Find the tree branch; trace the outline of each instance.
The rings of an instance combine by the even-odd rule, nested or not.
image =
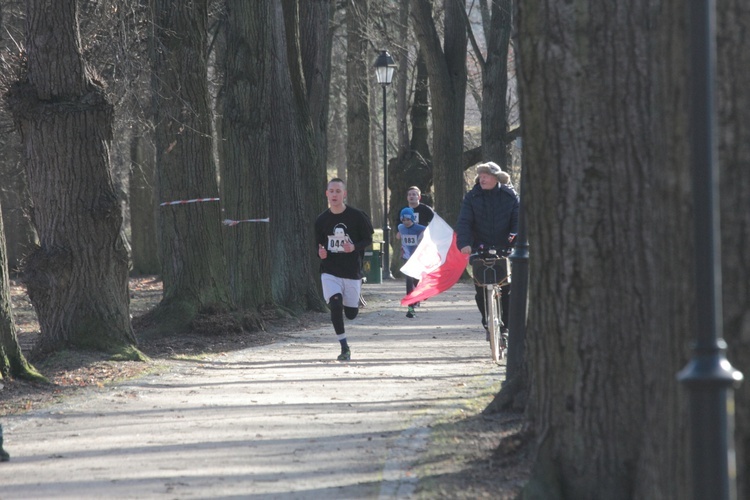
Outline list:
[[[483,74],[485,69],[485,61],[474,35],[470,20],[465,8],[464,6],[461,10],[462,10],[467,29],[467,33],[476,57]]]
[[[480,146],[463,152],[462,159],[463,170],[466,170],[477,163],[483,160],[482,153],[482,147]],[[506,146],[522,135],[522,127],[519,126],[507,132],[505,137]]]

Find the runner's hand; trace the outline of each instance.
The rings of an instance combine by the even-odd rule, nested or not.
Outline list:
[[[327,257],[327,253],[326,249],[323,247],[324,246],[319,244],[318,254],[320,259],[326,259]]]

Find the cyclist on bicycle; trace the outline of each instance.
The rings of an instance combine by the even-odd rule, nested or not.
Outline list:
[[[520,201],[518,196],[510,183],[510,176],[494,162],[480,163],[476,168],[477,175],[474,186],[463,198],[456,227],[457,239],[457,246],[463,254],[472,254],[482,248],[495,248],[498,253],[507,253],[512,246],[518,230],[518,221]],[[488,328],[484,307],[484,291],[482,287],[475,285],[476,293],[475,298],[481,317],[483,328]],[[502,287],[502,323],[508,326],[508,317],[510,284]],[[507,333],[506,327],[502,333]]]

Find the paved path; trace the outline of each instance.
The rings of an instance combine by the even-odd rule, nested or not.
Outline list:
[[[10,462],[0,464],[0,499],[163,498],[167,499],[208,498],[350,499],[409,498],[417,483],[409,468],[427,444],[430,421],[489,387],[499,387],[505,368],[492,363],[473,299],[473,286],[464,283],[422,304],[415,319],[408,319],[398,301],[405,291],[402,279],[365,287],[364,294],[369,304],[347,328],[353,359],[345,363],[334,361],[339,349],[331,328],[292,332],[290,339],[276,344],[171,364],[162,373],[89,392],[42,411],[4,419],[5,447],[12,455]]]

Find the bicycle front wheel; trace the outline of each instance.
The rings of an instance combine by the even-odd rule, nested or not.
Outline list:
[[[507,336],[503,336],[503,327],[508,327],[502,321],[502,288],[498,286],[495,289],[494,299],[495,301],[495,309],[497,320],[498,343],[499,357],[500,360],[504,359],[507,354]]]
[[[485,285],[485,310],[492,361],[497,362],[501,359],[500,357],[500,311],[498,310],[499,298],[499,291],[496,286]]]

